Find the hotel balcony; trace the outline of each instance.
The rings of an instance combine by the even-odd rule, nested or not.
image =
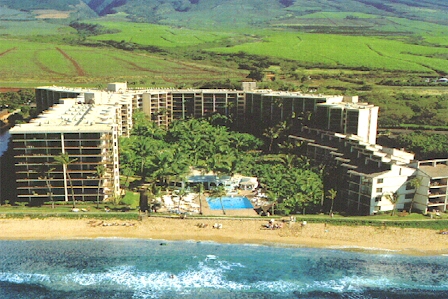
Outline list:
[[[439,185],[437,186],[431,186],[428,192],[429,197],[439,195],[441,194],[446,195],[447,193],[447,186]]]
[[[442,186],[447,186],[447,179],[445,178],[443,179],[434,179],[430,181],[430,188],[438,188]]]
[[[445,179],[437,179],[435,180],[431,180],[430,185],[430,187],[428,191],[428,201],[427,206],[430,207],[442,207],[446,205],[447,197],[447,180]]]
[[[447,203],[445,198],[440,198],[436,199],[430,199],[427,204],[428,207],[441,207],[441,208],[443,211],[443,207],[448,204]]]

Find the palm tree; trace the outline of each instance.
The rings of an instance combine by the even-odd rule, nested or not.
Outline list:
[[[422,184],[421,179],[417,178],[418,177],[413,177],[408,183],[415,191],[414,190],[414,195],[413,195],[409,209],[409,214],[411,214],[413,205],[415,200],[415,195],[416,197],[417,192],[421,185]]]
[[[215,198],[219,198],[222,210],[224,215],[226,215],[226,213],[223,205],[222,198],[222,197],[226,195],[227,193],[223,186],[218,186],[210,190],[210,197]]]
[[[134,172],[131,167],[128,166],[130,165],[125,165],[125,166],[121,168],[122,170],[123,175],[126,177],[125,181],[123,185],[126,187],[128,187],[127,184],[128,186],[129,177],[134,175]]]
[[[225,155],[218,153],[213,155],[205,162],[207,163],[206,168],[207,171],[212,171],[217,174],[229,174],[232,170],[233,161],[235,161],[235,157],[231,155]]]
[[[58,156],[54,157],[56,163],[60,165],[62,165],[63,169],[64,183],[65,197],[65,201],[68,201],[67,190],[67,178],[70,185],[72,196],[73,204],[73,208],[75,208],[76,202],[75,204],[75,199],[74,190],[72,182],[68,168],[70,164],[74,163],[78,159],[70,159],[69,155],[67,153],[63,152]]]
[[[393,207],[392,214],[390,215],[394,216],[395,214],[396,205],[398,201],[398,194],[395,192],[389,192],[391,193],[387,193],[383,195],[392,203]]]
[[[52,209],[54,209],[54,200],[52,190],[52,186],[50,181],[52,178],[50,175],[50,173],[54,171],[56,169],[52,167],[47,163],[43,163],[39,168],[39,170],[40,176],[37,178],[45,180],[46,184],[47,187],[49,192],[48,193],[50,199],[52,203]]]
[[[199,183],[197,186],[196,184],[195,191],[198,192],[199,196],[199,209],[200,207],[199,214],[201,215],[203,214],[202,207],[202,196],[204,192],[204,187],[203,183]]]
[[[163,182],[168,186],[173,178],[181,178],[185,176],[189,173],[189,166],[188,162],[187,157],[184,153],[176,149],[166,149],[162,151],[157,155],[153,157],[149,162],[151,165],[150,169],[152,172],[152,176],[153,180]]]
[[[297,160],[297,156],[292,154],[288,154],[290,153],[286,154],[282,154],[281,157],[283,161],[282,162],[288,169],[292,169],[294,167]]]
[[[98,178],[98,182],[97,199],[97,209],[99,208],[99,204],[100,192],[101,184],[104,176],[106,172],[106,167],[103,165],[98,165],[96,168],[96,174]]]
[[[274,215],[275,213],[275,205],[279,204],[278,203],[278,197],[277,192],[275,192],[271,190],[267,190],[266,194],[271,203],[271,215]]]
[[[151,143],[152,139],[148,139],[147,137],[142,137],[144,138],[139,138],[134,145],[135,152],[139,153],[138,154],[139,164],[139,170],[141,177],[141,182],[145,182],[147,170],[146,165],[148,161],[148,156],[152,154],[153,152],[153,147]]]
[[[305,214],[306,208],[308,205],[309,201],[306,195],[302,193],[297,193],[292,195],[280,205],[285,211],[285,209],[290,213],[294,213],[301,212],[304,216]]]
[[[331,215],[333,213],[334,199],[335,199],[337,195],[337,191],[333,189],[329,189],[331,190],[328,190],[328,196],[327,194],[326,198],[331,200],[331,205],[329,214]]]
[[[272,152],[272,148],[274,140],[280,137],[281,134],[287,129],[287,125],[286,121],[283,121],[276,125],[277,126],[267,128],[263,133],[263,136],[267,137],[270,140],[268,152]]]
[[[180,206],[182,200],[183,202],[183,198],[188,195],[187,189],[186,191],[183,187],[180,191],[179,189],[178,196],[179,194],[178,208],[179,214],[180,212]]]

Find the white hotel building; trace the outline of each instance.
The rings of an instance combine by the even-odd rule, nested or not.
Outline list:
[[[118,138],[120,130],[121,105],[103,105],[85,104],[76,99],[62,99],[59,104],[55,104],[29,123],[17,125],[10,130],[14,151],[17,195],[19,200],[30,202],[49,199],[50,192],[54,201],[67,201],[71,199],[72,187],[76,200],[96,200],[99,194],[101,200],[106,200],[119,194],[119,175]],[[66,166],[55,163],[55,157],[66,153],[73,162]],[[101,177],[97,176],[97,166],[104,166],[105,174]]]
[[[167,127],[173,120],[207,116],[213,113],[220,113],[233,118],[234,123],[260,129],[260,123],[271,126],[285,120],[292,124],[291,139],[302,141],[304,151],[300,152],[317,162],[331,167],[338,194],[337,201],[343,202],[345,209],[352,213],[366,215],[396,209],[408,209],[412,203],[414,210],[425,212],[436,210],[445,211],[447,207],[448,166],[446,161],[415,161],[413,154],[400,150],[386,148],[376,144],[378,107],[364,103],[359,103],[357,97],[318,95],[255,89],[248,85],[242,90],[158,89],[128,89],[126,83],[111,83],[106,90],[54,87],[41,87],[36,89],[37,108],[41,115],[28,124],[19,125],[10,130],[15,150],[17,191],[19,199],[31,201],[36,198],[48,198],[49,188],[38,169],[43,165],[53,163],[55,156],[66,152],[74,161],[68,168],[77,200],[93,200],[99,191],[103,200],[119,194],[118,136],[129,136],[132,125],[133,111],[141,110],[159,125]],[[66,174],[61,166],[57,166],[50,175],[52,190],[56,200],[68,199],[71,191],[67,189]],[[104,165],[108,171],[103,178],[96,177],[95,170],[98,165]],[[409,183],[415,176],[421,183],[416,191]],[[397,198],[396,205],[391,202],[391,195]]]

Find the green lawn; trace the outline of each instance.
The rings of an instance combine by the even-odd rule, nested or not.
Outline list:
[[[83,218],[108,219],[108,218],[131,219],[136,219],[138,216],[138,210],[134,207],[128,208],[128,205],[124,204],[114,205],[111,203],[100,203],[98,210],[95,202],[77,203],[75,207],[79,209],[79,212],[72,212],[72,205],[70,202],[64,203],[56,203],[54,210],[49,201],[42,206],[38,207],[30,207],[23,205],[12,206],[4,205],[0,207],[0,217],[7,218],[40,218],[57,217],[74,219]],[[110,211],[106,212],[105,207],[109,207]]]
[[[139,206],[140,202],[140,194],[136,192],[130,191],[126,191],[126,192],[125,196],[121,199],[121,201],[123,204],[131,206],[131,208],[135,208],[134,209]]]
[[[139,214],[137,208],[139,201],[139,194],[131,191],[127,191],[120,204],[116,205],[109,203],[101,203],[98,210],[95,202],[77,203],[76,207],[81,210],[78,212],[71,212],[72,204],[69,202],[65,203],[59,202],[55,205],[55,209],[52,209],[50,201],[40,207],[29,207],[24,204],[13,206],[6,205],[0,206],[0,218],[40,218],[57,217],[75,219],[81,219],[85,218],[96,219],[137,219]],[[417,213],[404,216],[397,212],[395,216],[387,214],[372,216],[350,216],[348,217],[336,215],[332,218],[327,215],[296,215],[297,222],[306,221],[312,223],[326,223],[330,225],[343,225],[356,226],[361,225],[374,226],[384,228],[390,227],[413,228],[422,228],[440,230],[444,230],[448,229],[448,214],[442,214],[440,218],[436,218],[432,219],[428,216]],[[170,217],[173,215],[155,214],[153,216]],[[110,211],[106,212],[104,207],[109,207]],[[235,217],[239,219],[243,219],[246,217]],[[226,218],[224,215],[217,218]],[[263,217],[257,217],[255,218],[267,219]],[[208,217],[205,215],[198,218]]]

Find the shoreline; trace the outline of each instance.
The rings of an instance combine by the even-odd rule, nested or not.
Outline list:
[[[401,228],[390,227],[382,228],[367,226],[336,226],[319,223],[311,223],[303,227],[298,223],[284,223],[282,228],[276,229],[267,229],[262,227],[268,221],[225,219],[211,220],[148,217],[141,221],[133,220],[126,221],[122,220],[64,219],[58,218],[36,219],[0,219],[0,240],[72,240],[105,238],[130,239],[140,239],[170,241],[212,242],[226,244],[240,244],[285,247],[319,248],[376,253],[384,253],[414,255],[448,255],[448,235],[438,234],[436,230],[429,229]],[[222,229],[213,228],[213,224],[222,224]]]

